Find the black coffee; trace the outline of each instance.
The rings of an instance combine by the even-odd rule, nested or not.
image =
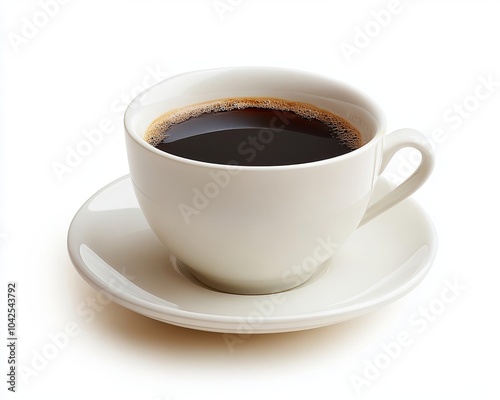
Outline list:
[[[248,166],[271,166],[307,163],[339,156],[355,150],[362,145],[360,135],[357,129],[341,117],[307,104],[267,98],[248,99],[229,99],[193,106],[166,114],[153,122],[146,132],[145,139],[155,147],[165,152],[189,159],[219,164],[230,164]]]

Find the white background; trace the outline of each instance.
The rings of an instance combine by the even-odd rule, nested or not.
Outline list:
[[[30,369],[32,374],[18,374],[17,399],[47,399],[62,395],[72,398],[153,399],[233,398],[410,399],[455,397],[494,398],[499,395],[498,373],[500,355],[498,313],[500,276],[498,250],[498,201],[500,74],[500,7],[498,1],[396,1],[331,1],[223,0],[171,1],[149,0],[65,1],[31,1],[1,1],[0,16],[0,180],[1,327],[0,344],[1,398],[7,393],[6,281],[18,281],[18,363]],[[123,107],[133,95],[160,79],[189,70],[238,65],[271,65],[314,71],[349,82],[375,98],[386,112],[389,130],[405,127],[418,128],[436,144],[437,166],[429,182],[414,195],[432,217],[439,235],[439,251],[431,272],[416,290],[384,309],[348,322],[312,331],[251,337],[230,353],[220,334],[193,331],[157,322],[113,304],[98,309],[89,323],[77,312],[97,295],[75,272],[66,251],[66,233],[72,217],[84,201],[103,186],[128,172],[122,125]],[[440,297],[446,281],[457,282],[465,288],[422,332],[411,331],[414,340],[359,394],[350,380],[353,374],[363,377],[363,367],[403,331],[410,330],[409,317]],[[85,137],[83,132],[109,125],[102,142],[69,171],[58,177],[54,169]],[[69,324],[78,325],[78,334],[49,361],[36,364],[36,356]],[[355,43],[364,45],[349,56],[341,48]],[[393,11],[382,27],[377,20],[389,7]],[[366,28],[371,35],[361,44],[360,31]],[[404,167],[390,166],[403,174]],[[43,12],[46,3],[53,5]]]

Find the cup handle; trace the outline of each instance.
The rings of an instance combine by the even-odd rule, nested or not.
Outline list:
[[[391,159],[401,148],[412,147],[416,149],[420,152],[422,157],[420,163],[412,175],[395,188],[369,207],[362,218],[358,227],[362,226],[374,218],[397,204],[414,193],[429,177],[434,167],[434,153],[431,145],[428,139],[420,132],[412,129],[400,129],[388,135],[385,139],[382,161],[380,171],[381,175]]]

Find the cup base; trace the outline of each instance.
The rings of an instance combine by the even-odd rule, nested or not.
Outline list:
[[[211,289],[226,293],[238,295],[261,295],[272,294],[286,291],[300,286],[309,280],[317,270],[313,270],[308,276],[295,277],[288,282],[282,280],[268,281],[257,281],[253,282],[243,281],[240,282],[232,280],[221,280],[220,278],[214,279],[209,277],[194,270],[188,266],[186,266],[187,269],[192,276],[204,285]]]

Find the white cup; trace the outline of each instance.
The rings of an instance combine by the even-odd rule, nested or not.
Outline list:
[[[434,160],[432,149],[425,136],[415,130],[403,129],[387,135],[384,113],[370,98],[350,86],[327,77],[294,70],[264,67],[239,67],[190,72],[164,80],[136,97],[125,112],[126,141],[132,182],[142,211],[151,228],[168,249],[188,267],[194,276],[207,285],[222,291],[241,294],[257,294],[279,292],[302,284],[334,253],[357,228],[409,196],[423,184],[432,171]],[[343,117],[358,128],[365,144],[352,152],[333,158],[302,164],[274,166],[239,166],[208,163],[180,157],[164,152],[148,144],[142,137],[151,122],[168,111],[204,102],[237,97],[272,97],[311,104]],[[421,162],[413,175],[367,209],[377,179],[395,153],[403,147],[415,147],[422,155]]]

